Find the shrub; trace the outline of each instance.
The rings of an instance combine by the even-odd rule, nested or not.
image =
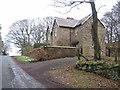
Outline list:
[[[31,62],[35,60],[27,56],[14,56],[15,60],[17,60],[24,63],[29,62]]]
[[[111,79],[116,80],[120,80],[120,65],[116,64],[108,64],[103,61],[87,61],[83,60],[85,61],[81,60],[79,61],[77,61],[76,66],[76,68],[80,70],[84,70],[87,71],[92,72],[105,77]]]
[[[34,45],[34,49],[35,48],[45,47],[47,45],[43,43],[35,43]]]
[[[36,60],[34,61],[43,61],[48,59],[49,57],[48,53],[46,52],[41,48],[38,48],[34,49],[26,54],[28,55],[28,56],[34,59]]]

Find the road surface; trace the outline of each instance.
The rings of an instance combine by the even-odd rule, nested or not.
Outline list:
[[[2,88],[2,60],[1,59],[2,59],[0,55],[0,89],[1,90]]]
[[[77,60],[77,58],[60,58],[62,59],[58,59],[45,61],[32,63],[24,64],[17,62],[16,62],[19,66],[20,64],[20,67],[30,75],[40,82],[48,88],[70,88],[68,87],[63,85],[58,82],[55,81],[53,77],[49,74],[49,70],[50,71],[54,69],[64,68],[64,66],[72,66],[74,67]]]
[[[0,70],[0,74],[2,71],[2,88],[45,88],[45,86],[38,82],[25,72],[17,65],[15,63],[12,59],[11,57],[7,56],[0,56],[0,67],[2,67],[2,70]],[[0,79],[1,81],[1,77]]]

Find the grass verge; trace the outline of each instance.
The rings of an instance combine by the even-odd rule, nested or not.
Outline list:
[[[35,60],[27,56],[15,56],[12,58],[16,58],[14,59],[23,63],[28,63],[33,61]]]
[[[52,70],[49,72],[51,76],[52,76],[54,80],[60,83],[69,87],[76,88],[118,88],[120,87],[118,82],[116,81],[115,81],[108,79],[105,78],[100,76],[93,73],[83,71],[79,70],[76,70],[74,67],[70,66],[65,66],[64,68],[60,69],[56,69]]]

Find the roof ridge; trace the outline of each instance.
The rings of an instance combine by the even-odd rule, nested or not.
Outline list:
[[[90,14],[81,19],[76,23],[74,27],[78,26],[78,25],[82,24],[92,16],[92,14]]]
[[[80,26],[78,25],[82,24],[92,16],[92,14],[90,14],[88,15],[83,18],[79,20],[67,19],[59,17],[54,17],[54,18],[56,21],[59,27],[60,26],[68,27],[75,28],[76,26]]]
[[[67,19],[59,17],[54,17],[54,18],[56,21],[59,27],[60,26],[69,27],[74,28],[74,26],[78,21],[79,20]]]

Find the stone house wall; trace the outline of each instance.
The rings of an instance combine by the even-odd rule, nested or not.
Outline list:
[[[91,30],[90,32],[91,29],[90,22],[89,18],[84,24],[78,27],[78,29],[77,29],[80,35],[80,37],[78,36],[79,37],[78,41],[79,39],[81,43],[78,44],[81,45],[77,47],[81,47],[83,51],[83,55],[87,56],[91,56],[92,54],[91,55],[92,51],[91,53],[92,49],[91,47],[92,43]]]
[[[49,55],[49,59],[53,59],[62,58],[69,57],[73,57],[77,55],[77,48],[75,47],[59,46],[51,46],[49,47],[44,47],[44,49]]]
[[[57,27],[57,29],[54,29],[54,35],[56,32],[57,36],[55,34],[54,37],[53,46],[71,46],[72,42],[75,42],[73,41],[77,40],[77,35],[75,35],[75,29],[71,28],[61,27]]]
[[[57,23],[54,24],[53,30],[51,34],[51,46],[70,46],[70,44],[72,40],[70,40],[70,37],[74,36],[72,34],[73,34],[73,29],[72,28],[67,28],[67,27],[60,27],[57,25]],[[70,34],[70,33],[72,33]],[[71,36],[70,36],[71,35]]]
[[[50,38],[51,42],[50,40],[50,45],[53,46],[57,45],[56,44],[57,39],[58,39],[56,35],[57,35],[57,31],[59,28],[56,22],[53,27],[52,32],[50,34],[51,37]]]
[[[57,30],[57,35],[58,39],[57,42],[57,46],[70,46],[70,32],[71,28],[58,27],[60,28]]]
[[[104,25],[100,23],[102,22],[98,22],[98,33],[99,41],[101,49],[101,55],[104,56],[106,55],[105,40],[105,35],[106,31],[104,26],[102,26]]]
[[[79,43],[78,47],[82,48],[83,52],[84,55],[87,56],[93,56],[94,54],[93,44],[92,39],[91,32],[92,18],[93,17],[89,18],[85,23],[84,21],[84,24],[76,28],[76,29],[78,33],[78,37]],[[102,52],[101,51],[102,56],[105,56],[105,30],[103,26],[99,21],[98,23],[98,34],[100,45]]]
[[[56,22],[53,29],[52,42],[51,46],[71,46],[71,43],[74,41],[79,41],[79,44],[76,46],[82,49],[83,55],[88,56],[92,56],[94,55],[94,51],[93,46],[94,46],[92,41],[91,30],[92,21],[92,17],[90,17],[90,18],[86,20],[83,24],[78,26],[74,28],[64,27],[59,27]],[[101,22],[99,20],[98,25],[98,34],[101,50],[102,57],[103,56],[105,56],[105,29]]]

